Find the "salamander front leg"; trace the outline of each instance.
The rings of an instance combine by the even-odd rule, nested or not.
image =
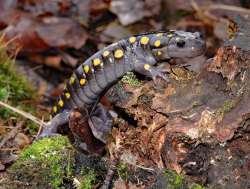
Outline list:
[[[166,81],[167,82],[169,82],[169,78],[167,74],[169,73],[169,69],[164,68],[161,66],[156,67],[146,63],[144,64],[138,65],[135,70],[137,72],[144,75],[149,77],[153,79],[154,83],[157,83],[157,78],[160,78]]]
[[[47,127],[43,129],[43,131],[37,136],[36,140],[45,137],[58,135],[58,130],[59,126],[66,124],[69,120],[69,116],[70,112],[71,111],[65,110],[63,112],[58,114],[49,122],[48,123]]]
[[[105,109],[103,105],[99,103],[89,116],[90,116],[88,122],[94,136],[98,139],[104,143],[106,143],[109,135],[110,135],[112,127],[112,117],[109,112]]]

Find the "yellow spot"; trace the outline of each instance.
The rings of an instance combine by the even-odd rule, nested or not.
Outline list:
[[[148,44],[149,40],[150,39],[146,36],[143,36],[140,40],[141,44],[145,45]]]
[[[69,99],[71,95],[70,94],[69,92],[66,92],[65,95],[67,99]]]
[[[101,64],[101,60],[99,58],[95,58],[93,61],[93,65],[96,66],[100,65]]]
[[[170,32],[167,36],[170,38],[174,37],[173,36],[172,32],[171,34]]]
[[[144,64],[144,68],[145,70],[149,70],[151,66],[148,64]]]
[[[129,42],[132,44],[136,42],[136,37],[132,36],[134,37],[130,37],[129,40]]]
[[[71,85],[74,84],[75,80],[75,78],[73,74],[70,78],[70,83]]]
[[[88,73],[90,69],[91,68],[87,65],[86,64],[83,68],[85,73]]]
[[[68,83],[64,82],[64,86],[63,89],[66,90],[67,88],[67,84]]]
[[[181,40],[180,37],[176,37],[176,39],[175,39],[177,42]]]
[[[124,54],[124,52],[120,49],[116,50],[114,53],[114,57],[117,58],[122,58]]]
[[[159,37],[163,36],[163,33],[160,33],[156,34],[157,37]]]
[[[55,106],[53,106],[53,112],[56,113],[57,111],[57,107]]]
[[[82,79],[84,78],[80,79],[80,85],[84,85],[86,83],[86,79]]]
[[[159,47],[161,45],[161,41],[160,40],[156,40],[154,43],[155,48],[156,47]]]
[[[157,55],[160,56],[162,55],[162,52],[161,51],[157,51]]]
[[[110,53],[110,52],[106,50],[107,51],[104,51],[102,55],[104,56],[102,57],[107,57]]]
[[[63,100],[60,99],[58,102],[58,105],[61,107],[63,107],[64,103]]]

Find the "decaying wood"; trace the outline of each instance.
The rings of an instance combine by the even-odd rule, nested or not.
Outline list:
[[[224,184],[225,188],[234,182],[234,188],[241,188],[247,181],[250,177],[249,169],[244,168],[250,166],[250,162],[247,158],[250,154],[250,128],[249,124],[250,110],[250,54],[234,47],[223,47],[218,50],[216,57],[206,62],[200,72],[192,72],[185,68],[173,68],[174,73],[169,76],[173,79],[168,83],[161,81],[157,87],[153,81],[146,81],[140,88],[134,88],[128,85],[119,83],[110,90],[107,95],[111,100],[116,108],[123,114],[122,119],[117,117],[108,148],[111,156],[117,153],[121,162],[126,162],[131,165],[139,165],[144,167],[165,168],[175,169],[178,173],[183,173],[189,176],[191,180],[204,184],[208,184],[214,186],[221,182]],[[94,143],[90,144],[98,148]],[[222,169],[225,174],[221,175]],[[79,126],[75,128],[84,128]]]
[[[137,163],[150,167],[153,165],[159,168],[167,167],[186,174],[192,179],[204,184],[208,182],[212,185],[222,179],[225,185],[230,185],[230,182],[223,180],[222,175],[217,175],[222,167],[227,166],[225,173],[227,178],[235,181],[235,188],[241,188],[246,178],[250,179],[250,172],[240,167],[242,166],[237,167],[238,173],[238,178],[232,164],[239,164],[239,160],[244,162],[242,167],[250,167],[250,162],[246,158],[249,153],[250,143],[249,139],[250,135],[249,131],[250,103],[250,54],[234,47],[222,47],[218,51],[214,59],[207,61],[200,72],[196,73],[184,69],[178,68],[170,83],[161,82],[161,86],[155,86],[153,82],[147,82],[139,88],[135,89],[124,85],[125,93],[117,93],[117,87],[110,92],[111,97],[118,96],[124,101],[120,102],[114,100],[114,104],[136,120],[137,124],[124,131],[120,131],[125,139],[123,144],[124,154],[129,153]],[[239,157],[235,150],[235,139],[239,144],[239,151],[243,152],[245,158]],[[228,164],[223,166],[219,159],[225,160]],[[242,139],[237,138],[240,131]],[[244,180],[240,183],[239,178]]]
[[[68,134],[69,138],[73,145],[74,146],[79,150],[84,152],[85,153],[97,154],[101,155],[104,151],[104,149],[105,145],[100,141],[95,138],[92,133],[87,121],[88,117],[86,115],[82,115],[78,110],[76,110],[71,113],[70,118],[69,129],[68,131],[64,130],[60,132],[64,133],[64,132]]]

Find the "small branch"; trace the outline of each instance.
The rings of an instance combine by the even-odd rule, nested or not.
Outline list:
[[[18,109],[7,104],[1,101],[0,102],[0,106],[2,106],[8,109],[9,109],[14,112],[34,122],[41,126],[42,125],[46,125],[46,123],[34,116],[28,113]]]
[[[199,6],[196,2],[195,0],[190,0],[190,3],[192,7],[197,13],[198,17],[199,17],[203,20],[209,19],[214,21],[218,21],[219,20],[223,22],[228,22],[228,20],[222,17],[218,17],[212,14],[211,11],[214,10],[220,10],[231,11],[240,13],[245,14],[250,14],[250,10],[245,8],[230,5],[218,4],[211,4],[204,6]]]
[[[0,148],[0,151],[13,151],[20,150],[20,148],[12,147],[14,148]]]
[[[156,170],[152,168],[146,167],[139,165],[131,163],[125,162],[127,163],[138,168],[148,171],[152,172],[156,172]]]
[[[199,6],[196,2],[195,0],[190,0],[190,3],[194,10],[198,12],[201,12],[205,10],[208,11],[212,10],[219,9],[230,11],[245,13],[250,14],[250,10],[248,9],[236,6],[221,4],[212,4],[205,6]]]
[[[245,13],[250,14],[250,10],[245,8],[235,6],[220,4],[216,4],[208,6],[208,9],[212,10],[217,9],[219,9],[231,11]]]

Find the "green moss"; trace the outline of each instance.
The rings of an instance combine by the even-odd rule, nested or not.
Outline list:
[[[129,85],[133,87],[137,87],[141,86],[141,81],[137,79],[136,75],[132,72],[128,72],[121,80],[122,82]]]
[[[129,171],[128,166],[126,163],[120,163],[117,165],[117,169],[119,177],[126,181],[128,178]]]
[[[72,169],[74,162],[67,148],[69,145],[69,140],[65,137],[59,136],[57,137],[45,138],[34,143],[29,147],[23,151],[20,155],[19,159],[12,165],[9,171],[13,176],[16,179],[22,182],[28,182],[33,184],[30,188],[63,188],[63,181],[72,175]]]
[[[189,181],[183,176],[176,173],[176,171],[168,169],[164,170],[163,170],[162,174],[158,176],[157,175],[157,179],[155,183],[152,187],[152,189],[205,189],[205,188],[195,183],[193,183]]]
[[[85,168],[84,172],[81,172],[81,173],[83,176],[82,180],[81,178],[80,187],[78,188],[83,189],[92,189],[94,184],[95,184],[96,179],[96,175],[94,171],[92,170],[86,170]]]
[[[196,184],[192,184],[189,188],[190,189],[206,189],[200,185]]]
[[[5,45],[0,41],[0,100],[14,107],[21,109],[21,110],[35,114],[35,109],[33,105],[23,103],[24,100],[30,100],[34,99],[35,95],[35,93],[30,84],[24,76],[18,73],[18,72],[15,68],[15,63],[13,59],[11,59],[7,53],[7,49]],[[10,117],[15,117],[20,120],[20,116],[12,111],[9,110],[0,106],[0,117],[5,120],[6,120]],[[36,124],[36,127],[30,122],[27,123],[27,128],[31,128],[31,129],[30,133],[34,133],[38,131],[38,127]]]
[[[31,88],[29,84],[25,78],[17,72],[14,66],[14,60],[13,60],[8,56],[5,48],[1,47],[1,43],[0,46],[0,90],[1,88],[0,95],[0,100],[11,100],[15,102],[18,102],[19,100],[28,99],[32,97],[33,93]]]
[[[185,185],[185,181],[184,177],[181,177],[183,176],[177,174],[174,170],[168,170],[170,169],[164,171],[165,180],[166,178],[167,180],[167,181],[171,187],[171,189],[177,189],[183,187]]]

